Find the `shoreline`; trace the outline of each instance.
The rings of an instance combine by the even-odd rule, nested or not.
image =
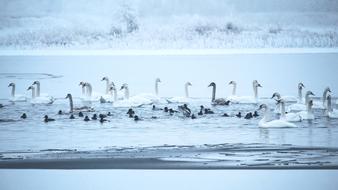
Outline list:
[[[33,49],[29,50],[25,49],[19,50],[21,49],[12,50],[14,49],[0,49],[0,56],[195,56],[202,55],[200,56],[211,55],[231,55],[254,54],[323,54],[338,53],[338,47],[333,48],[245,48],[223,49],[150,49],[146,50],[142,49],[122,49],[124,50],[116,49]]]

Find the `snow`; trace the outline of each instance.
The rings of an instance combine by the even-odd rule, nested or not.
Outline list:
[[[205,1],[171,1],[165,0],[160,2],[151,0],[145,1],[112,1],[104,0],[98,5],[94,2],[86,0],[76,1],[46,1],[42,3],[21,0],[11,1],[4,0],[0,13],[0,49],[10,50],[17,49],[51,49],[55,50],[64,49],[112,49],[116,50],[131,49],[220,49],[229,48],[338,48],[338,42],[337,24],[338,18],[338,6],[336,1],[321,0],[275,1],[260,0],[253,3],[246,0],[231,0],[223,1],[219,0]]]

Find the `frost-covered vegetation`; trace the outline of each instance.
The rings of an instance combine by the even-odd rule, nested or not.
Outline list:
[[[63,1],[51,3],[41,3],[20,0],[12,1],[3,1],[3,5],[0,9],[0,49],[58,49],[62,48],[77,49],[89,48],[94,49],[139,49],[206,48],[254,48],[313,47],[338,47],[338,3],[328,0],[321,1],[317,0],[304,1],[300,0],[294,2],[289,0],[281,2],[261,0],[253,1],[242,0],[238,1],[230,0],[225,1],[213,0],[207,2],[201,1],[156,1],[150,0],[146,1],[115,1],[103,0],[97,3],[85,0],[75,1]],[[32,6],[26,7],[27,3],[31,2]]]

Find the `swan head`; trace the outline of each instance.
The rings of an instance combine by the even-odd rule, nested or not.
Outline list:
[[[262,104],[260,105],[258,110],[267,110],[268,108],[266,104]]]
[[[30,90],[34,90],[34,87],[33,86],[29,86],[27,90],[27,91]]]
[[[216,86],[215,82],[211,82],[208,86],[208,87],[212,87],[210,86],[215,87]]]
[[[121,87],[120,90],[127,89],[128,89],[128,84],[124,83]]]
[[[115,88],[115,85],[113,81],[112,83],[111,81],[110,86],[114,86]]]
[[[39,85],[41,83],[38,81],[34,81],[32,85]]]
[[[298,89],[302,89],[306,87],[304,85],[301,81],[298,85]]]
[[[234,81],[231,81],[230,80],[229,85],[235,85],[238,84]]]
[[[306,94],[306,96],[310,96],[309,95],[315,96],[315,94],[311,91],[307,91]]]
[[[155,82],[157,83],[161,82],[160,78],[156,78]]]
[[[277,92],[276,92],[272,95],[271,99],[275,98],[280,99],[281,97],[281,95]]]
[[[12,82],[12,83],[9,84],[8,87],[12,87],[16,85]]]
[[[254,87],[262,87],[262,85],[256,80],[254,80],[253,83]]]
[[[108,81],[109,80],[108,77],[104,77],[100,80],[103,81]]]
[[[72,97],[70,93],[68,93],[66,97],[65,98],[65,99],[70,98]]]
[[[79,84],[79,86],[84,86],[85,84],[85,82],[81,81]]]
[[[276,105],[278,105],[286,102],[281,98],[280,98],[276,100],[276,102],[277,100]]]
[[[185,82],[187,83],[184,85],[188,86],[192,86],[193,85],[189,82]]]
[[[324,91],[331,93],[331,91],[329,87],[326,87]]]

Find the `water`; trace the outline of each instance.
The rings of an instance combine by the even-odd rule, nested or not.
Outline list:
[[[234,78],[239,81],[238,94],[251,95],[251,80],[257,77],[264,87],[260,90],[261,102],[266,102],[273,108],[275,103],[268,98],[277,88],[282,94],[291,95],[296,95],[296,86],[299,81],[304,81],[307,90],[312,90],[319,96],[326,85],[330,85],[334,96],[338,89],[336,85],[337,79],[335,74],[337,54],[310,54],[282,55],[278,54],[264,55],[247,55],[200,56],[166,56],[61,56],[57,57],[49,56],[4,56],[0,58],[1,70],[0,78],[1,90],[1,103],[6,106],[0,110],[0,119],[8,119],[12,121],[0,123],[0,152],[37,151],[51,149],[97,150],[122,147],[145,147],[171,145],[177,146],[186,145],[197,146],[207,144],[237,143],[250,144],[254,143],[282,145],[289,144],[297,146],[338,148],[338,120],[326,118],[322,110],[315,110],[316,120],[310,121],[296,122],[297,128],[287,128],[265,129],[259,128],[257,124],[262,116],[249,120],[233,116],[239,111],[246,113],[257,109],[259,105],[251,105],[211,106],[209,96],[212,90],[206,86],[214,79],[219,84],[217,93],[218,97],[227,95],[231,90],[226,84]],[[188,105],[196,115],[199,110],[199,106],[203,105],[212,109],[216,114],[200,116],[194,120],[183,117],[180,113],[170,116],[162,111],[151,111],[151,104],[134,109],[143,120],[136,122],[126,116],[127,108],[115,108],[110,104],[90,103],[96,112],[84,114],[89,115],[110,112],[114,115],[106,118],[110,121],[102,124],[97,121],[84,122],[82,118],[77,117],[73,120],[68,119],[69,115],[57,115],[58,110],[69,111],[68,101],[64,97],[69,91],[73,94],[76,106],[84,105],[80,98],[81,90],[77,82],[84,80],[92,82],[94,89],[97,93],[104,92],[105,84],[99,80],[106,75],[119,85],[128,80],[132,96],[144,92],[153,92],[154,80],[157,76],[161,78],[160,93],[162,97],[183,96],[183,83],[191,78],[193,86],[190,93],[194,100]],[[17,93],[29,95],[25,89],[36,79],[41,80],[42,92],[54,96],[56,100],[53,105],[32,105],[26,102],[12,104],[8,102],[10,91],[7,86],[9,82],[17,82]],[[282,65],[286,68],[294,68],[286,74],[273,72]],[[57,121],[46,123],[42,122],[45,114]],[[176,109],[179,104],[155,104],[159,107],[167,106]],[[27,113],[28,117],[25,121],[20,119],[21,113]],[[231,114],[230,118],[220,117],[223,113]],[[250,72],[242,69],[250,66]],[[151,119],[154,115],[158,119]]]

